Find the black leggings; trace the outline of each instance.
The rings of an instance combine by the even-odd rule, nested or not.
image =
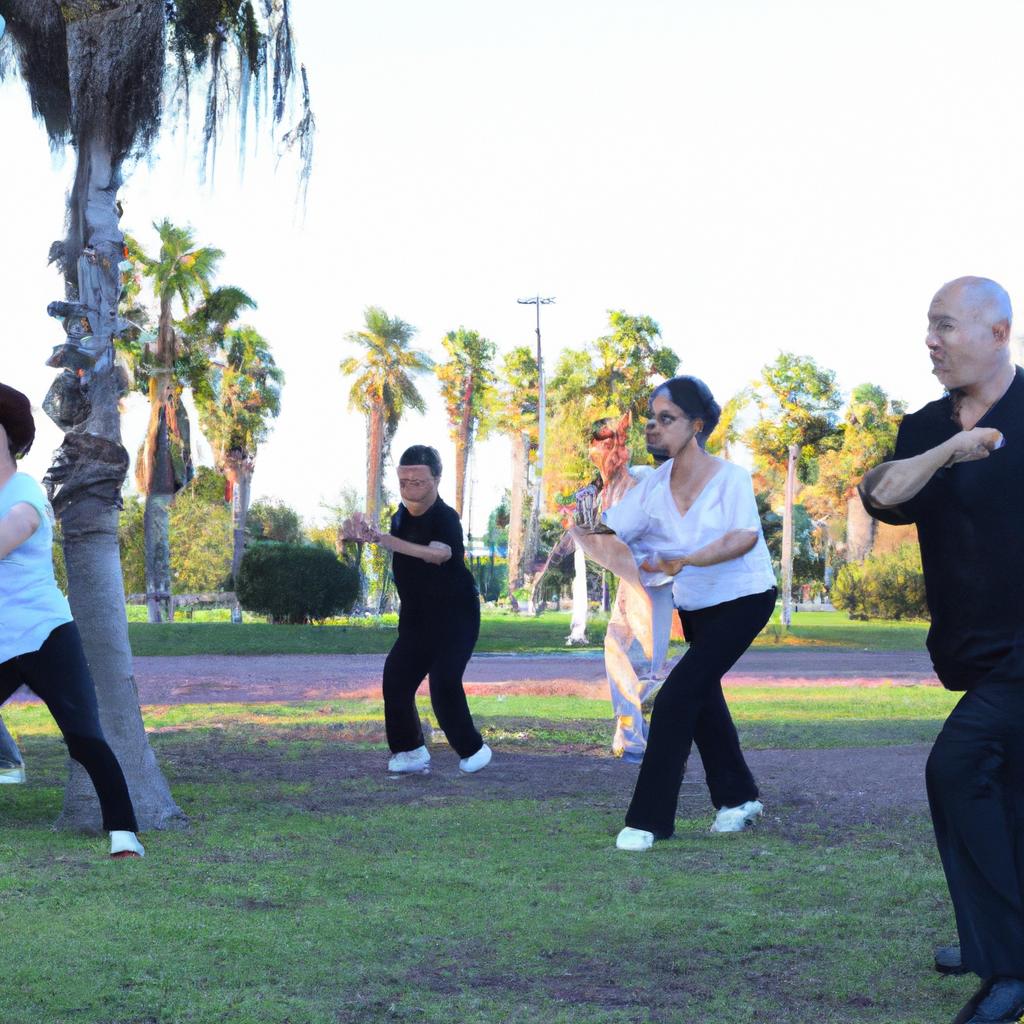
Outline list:
[[[411,622],[408,616],[400,622],[398,639],[385,660],[383,675],[383,691],[387,740],[392,753],[414,750],[424,744],[424,736],[415,703],[416,692],[425,677],[429,676],[430,699],[439,724],[448,742],[462,758],[470,757],[482,748],[483,740],[473,723],[463,687],[462,676],[472,654],[479,633],[480,619],[479,605],[475,600],[470,604],[448,609],[448,616],[441,622]]]
[[[44,701],[64,737],[70,756],[84,767],[93,782],[101,808],[104,830],[139,831],[132,803],[120,764],[103,736],[94,686],[76,625],[71,621],[55,628],[39,650],[14,657],[0,665],[0,705],[4,702],[23,684]]]
[[[777,591],[773,588],[761,594],[750,595],[702,609],[678,612],[690,647],[673,668],[654,701],[646,750],[626,819],[626,825],[653,833],[658,839],[672,836],[683,771],[692,745],[695,741],[704,767],[713,804],[716,808],[737,806],[756,798],[759,791],[744,759],[721,686],[722,676],[734,665],[768,621],[774,609]]]

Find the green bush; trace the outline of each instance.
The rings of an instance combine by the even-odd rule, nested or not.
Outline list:
[[[851,619],[884,619],[891,620],[928,618],[928,612],[919,550],[917,544],[905,544],[893,552],[844,565],[837,574],[830,593],[832,605],[847,612]]]
[[[240,605],[247,611],[270,616],[275,623],[299,624],[323,619],[348,611],[357,599],[359,587],[358,569],[354,566],[340,561],[333,552],[320,546],[267,542],[250,546],[244,554],[237,579],[236,592]]]

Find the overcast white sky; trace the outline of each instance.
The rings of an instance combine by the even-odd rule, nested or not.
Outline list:
[[[442,334],[460,325],[479,330],[504,350],[533,340],[533,310],[515,299],[539,292],[558,299],[542,313],[546,357],[603,334],[609,307],[651,314],[688,371],[704,378],[724,401],[782,349],[808,354],[837,372],[844,391],[870,380],[915,406],[939,395],[923,345],[927,301],[942,282],[966,273],[993,276],[1024,304],[1020,50],[1024,35],[1024,6],[1007,0],[822,3],[818,0],[520,0],[514,5],[451,0],[393,0],[356,4],[293,0],[299,54],[309,69],[319,127],[314,174],[305,219],[295,213],[293,168],[276,164],[265,135],[241,182],[226,147],[213,191],[201,186],[183,133],[165,139],[152,166],[134,167],[123,190],[123,227],[152,244],[151,222],[166,215],[227,252],[219,281],[244,286],[260,303],[250,320],[269,338],[287,375],[282,416],[258,458],[253,492],[283,498],[311,519],[346,485],[364,486],[365,426],[346,406],[349,385],[336,368],[367,304],[376,304],[419,327],[418,345],[439,357]],[[54,163],[18,82],[0,85],[6,242],[0,249],[0,300],[4,306],[2,378],[41,402],[54,372],[41,365],[62,332],[44,313],[62,284],[45,262],[50,242],[63,234],[63,207],[73,165]],[[508,445],[496,439],[478,450],[471,530],[479,534],[508,479]],[[426,441],[453,457],[435,384],[422,380],[432,410],[401,427],[394,448]],[[41,476],[60,435],[43,429],[26,469]],[[125,443],[134,453],[144,425],[138,408],[125,420]]]

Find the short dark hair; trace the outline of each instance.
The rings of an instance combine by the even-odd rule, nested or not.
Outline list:
[[[12,458],[16,459],[26,454],[31,448],[35,435],[35,426],[29,399],[22,393],[7,385],[0,384],[0,423],[6,432],[9,452]]]
[[[652,392],[651,399],[660,394],[667,394],[671,401],[681,409],[690,419],[701,419],[704,427],[697,436],[698,444],[703,448],[707,439],[717,426],[721,413],[721,409],[709,388],[702,380],[693,376],[678,376],[665,381]]]
[[[415,445],[406,449],[402,454],[399,460],[399,466],[426,465],[434,478],[440,478],[442,471],[441,457],[435,448],[424,445]]]

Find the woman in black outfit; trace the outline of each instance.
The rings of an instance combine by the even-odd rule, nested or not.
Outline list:
[[[401,604],[397,640],[386,659],[383,675],[386,734],[392,754],[387,768],[396,774],[428,771],[430,760],[414,698],[423,678],[429,677],[430,698],[439,726],[460,758],[459,768],[466,773],[478,772],[490,762],[492,753],[474,726],[461,680],[479,635],[480,615],[479,595],[472,575],[465,564],[462,528],[458,515],[437,496],[442,467],[438,452],[432,447],[416,444],[402,453],[397,471],[402,501],[386,535],[359,513],[342,525],[344,538],[377,544],[393,552],[393,573]]]

